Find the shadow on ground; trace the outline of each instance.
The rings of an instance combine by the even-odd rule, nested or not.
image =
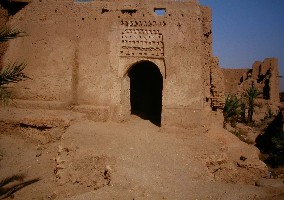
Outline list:
[[[282,112],[279,112],[279,113],[275,118],[268,126],[263,134],[259,135],[256,139],[256,147],[264,154],[263,158],[264,162],[271,166],[272,168],[276,168],[284,165],[284,142],[283,121],[283,116]]]
[[[21,174],[17,174],[12,176],[11,176],[1,180],[0,185],[0,199],[4,199],[10,197],[12,197],[13,194],[19,190],[40,180],[40,178],[37,178],[29,180],[24,181],[25,175]]]

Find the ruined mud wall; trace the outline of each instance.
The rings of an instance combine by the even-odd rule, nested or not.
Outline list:
[[[197,0],[181,1],[163,1],[159,0],[151,1],[94,1],[86,3],[79,3],[71,0],[65,1],[46,0],[38,1],[34,0],[18,13],[8,22],[12,25],[16,24],[26,31],[28,36],[11,41],[4,60],[6,63],[14,59],[26,60],[27,64],[26,73],[33,78],[18,85],[14,93],[19,105],[50,108],[71,108],[87,112],[92,111],[92,115],[101,120],[106,120],[110,118],[124,120],[130,111],[129,94],[129,81],[128,72],[135,63],[147,60],[157,65],[163,77],[163,105],[162,116],[163,124],[188,127],[194,125],[199,125],[204,119],[203,107],[210,107],[210,102],[205,101],[211,94],[210,69],[219,66],[212,56],[211,13],[209,9],[199,5]],[[157,7],[165,10],[164,15],[159,16],[154,12]]]
[[[206,97],[210,97],[211,95],[210,91],[211,85],[210,78],[210,70],[212,66],[211,58],[212,56],[212,16],[210,8],[206,7],[201,7],[202,17],[202,35],[203,33],[202,42],[202,46],[204,55],[203,60],[203,71],[204,71],[203,75],[204,95]],[[210,107],[208,103],[203,103],[207,106],[208,110],[210,110]],[[206,99],[203,100],[206,101]]]
[[[210,95],[211,101],[211,106],[213,110],[219,109],[223,109],[223,108],[225,104],[225,88],[224,77],[221,69],[219,66],[219,62],[218,58],[213,58],[211,63],[210,74],[210,89],[211,97]]]
[[[205,101],[206,101],[205,105],[208,106],[209,110],[215,110],[221,108],[223,108],[224,104],[224,93],[225,91],[223,74],[219,65],[219,61],[217,57],[213,57],[212,52],[212,14],[210,8],[206,7],[201,7],[202,14],[203,18],[203,44],[202,46],[204,50],[204,74],[203,78],[205,89],[204,88]]]
[[[272,106],[277,106],[280,101],[279,95],[280,89],[279,83],[278,62],[278,58],[267,58],[262,61],[257,61],[253,64],[252,69],[222,69],[223,73],[225,77],[226,93],[231,93],[240,95],[253,84],[261,93],[259,97],[260,100],[266,100],[261,102],[264,104],[268,104]]]
[[[225,84],[225,93],[227,94],[231,93],[236,94],[238,92],[238,88],[240,83],[241,77],[242,79],[243,74],[245,74],[250,70],[248,69],[230,69],[222,68],[223,76],[224,74]]]
[[[240,86],[241,90],[245,90],[246,89],[250,86],[252,82],[261,93],[261,98],[268,100],[272,103],[279,103],[279,99],[280,87],[279,82],[278,63],[278,59],[276,58],[267,58],[263,60],[265,61],[256,61],[253,65],[252,70],[244,74],[243,75],[240,81]]]

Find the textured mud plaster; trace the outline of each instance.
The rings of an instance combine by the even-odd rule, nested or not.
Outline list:
[[[68,0],[63,1],[47,0],[34,0],[10,19],[9,24],[19,26],[28,33],[27,37],[20,38],[10,42],[4,59],[6,63],[15,59],[24,59],[27,63],[26,73],[34,79],[18,84],[14,92],[18,106],[26,107],[31,106],[36,107],[70,109],[88,113],[92,119],[103,121],[111,120],[122,121],[128,120],[131,114],[130,90],[131,84],[129,72],[136,67],[138,63],[149,63],[160,71],[162,79],[162,102],[160,118],[160,124],[169,126],[194,127],[205,124],[211,117],[212,107],[218,108],[222,107],[223,89],[217,83],[218,59],[212,56],[212,44],[211,13],[210,9],[199,5],[198,0],[177,1],[151,0],[97,1],[83,2]],[[158,9],[165,9],[163,15],[158,15],[154,12]],[[213,100],[218,102],[213,105]],[[221,74],[220,80],[224,80]]]

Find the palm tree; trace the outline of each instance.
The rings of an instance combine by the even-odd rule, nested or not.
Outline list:
[[[9,64],[6,66],[2,67],[1,71],[0,72],[0,99],[4,105],[7,105],[11,97],[11,93],[7,85],[11,83],[16,83],[24,80],[28,78],[30,78],[24,74],[23,71],[25,69],[26,65],[25,63],[18,63],[14,62],[16,63]],[[23,36],[24,34],[25,33],[21,31],[13,28],[9,28],[5,26],[1,27],[0,28],[0,42],[5,42],[14,38]]]
[[[230,122],[232,126],[235,126],[237,120],[240,113],[239,107],[240,109],[240,104],[239,100],[236,95],[229,94],[231,95],[226,96],[224,110],[223,108],[224,124],[225,127],[225,123],[226,123]]]
[[[259,106],[255,103],[256,98],[260,95],[260,91],[253,85],[255,84],[252,84],[251,87],[246,90],[244,95],[246,99],[248,108],[248,121],[249,123],[253,121],[253,115],[255,110],[255,106]]]

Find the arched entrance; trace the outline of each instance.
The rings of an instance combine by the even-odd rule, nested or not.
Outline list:
[[[130,78],[130,95],[131,113],[145,119],[149,120],[153,123],[159,126],[161,125],[162,98],[163,82],[163,78],[158,67],[154,63],[147,61],[143,61],[133,65],[128,74]]]

